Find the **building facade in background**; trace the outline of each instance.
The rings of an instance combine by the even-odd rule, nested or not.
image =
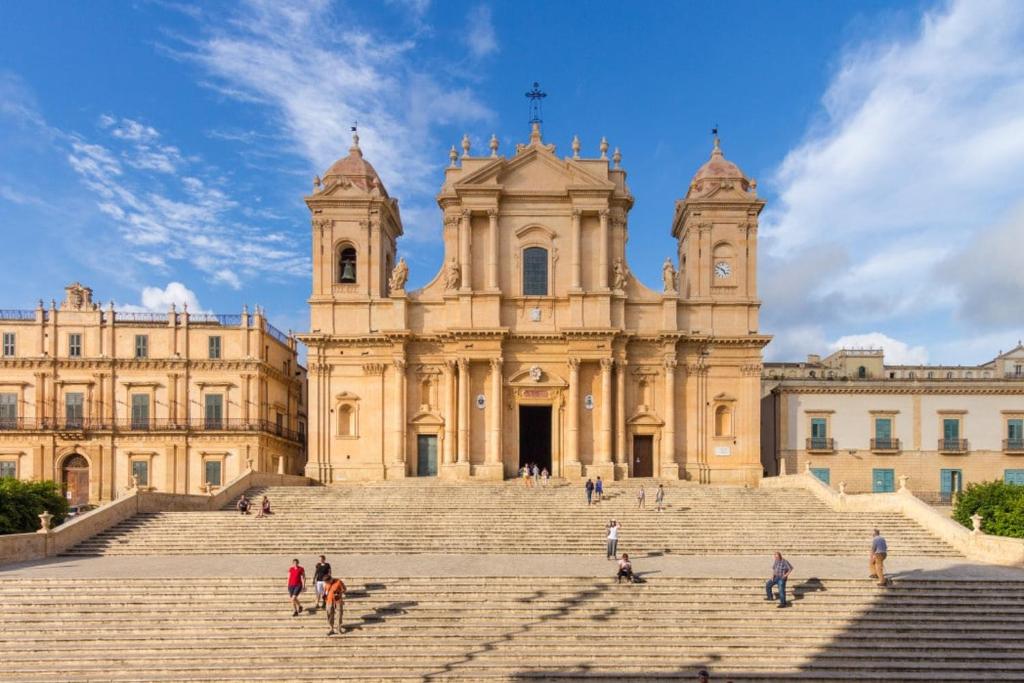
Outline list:
[[[72,504],[109,501],[134,485],[177,494],[215,490],[248,467],[266,471],[302,472],[305,462],[305,370],[297,363],[296,342],[271,326],[259,310],[230,315],[197,314],[171,309],[167,314],[122,312],[92,302],[92,290],[77,283],[66,287],[63,303],[24,311],[0,311],[0,475],[30,480],[59,480]]]
[[[632,197],[617,149],[611,156],[603,139],[597,156],[584,158],[575,139],[570,156],[559,156],[534,125],[529,141],[503,157],[496,137],[482,154],[471,153],[468,135],[459,154],[453,146],[438,200],[443,226],[444,259],[440,271],[421,290],[407,291],[408,264],[396,260],[397,239],[404,233],[397,203],[354,141],[348,156],[333,164],[306,199],[312,214],[313,275],[310,332],[300,337],[310,348],[310,456],[305,473],[323,482],[427,476],[490,480],[513,476],[523,463],[535,463],[561,477],[666,477],[718,483],[756,483],[760,477],[759,417],[762,349],[770,338],[759,333],[756,277],[758,217],[764,205],[753,182],[723,156],[716,137],[711,157],[684,188],[669,226],[677,246],[665,261],[657,291],[632,277],[625,254]]]
[[[969,482],[1000,480],[1024,484],[1024,346],[1019,346],[979,366],[886,365],[882,350],[840,350],[824,358],[811,355],[805,363],[765,363],[762,430],[763,462],[767,474],[802,472],[807,468],[834,487],[844,481],[848,492],[891,492],[905,474],[915,494],[946,501]]]

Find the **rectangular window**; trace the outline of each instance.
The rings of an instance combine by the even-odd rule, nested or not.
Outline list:
[[[205,464],[205,483],[211,486],[221,486],[222,477],[222,473],[221,469],[222,463],[216,460],[208,460]]]
[[[276,416],[276,432],[279,436],[283,433],[284,419],[284,415],[277,411]]]
[[[210,336],[208,340],[208,355],[210,359],[221,359],[221,336]]]
[[[18,415],[17,407],[18,393],[0,393],[0,429],[11,429],[16,427]]]
[[[960,420],[957,418],[943,418],[943,439],[949,441],[958,440],[960,437]]]
[[[204,419],[206,429],[223,429],[223,395],[219,394],[206,394],[204,401]]]
[[[880,442],[884,441],[886,442],[891,441],[892,435],[892,419],[887,417],[885,418],[875,418],[875,439]]]
[[[131,428],[134,430],[143,430],[149,428],[150,412],[150,396],[147,394],[133,394],[131,397]]]
[[[1008,469],[1004,471],[1004,482],[1008,484],[1024,485],[1024,469]]]
[[[811,418],[811,436],[815,439],[823,439],[827,438],[827,422],[826,418]]]
[[[135,335],[135,358],[148,358],[148,335]]]
[[[3,357],[14,357],[16,352],[15,339],[15,333],[11,332],[3,332]]]
[[[1013,441],[1019,441],[1024,440],[1024,419],[1020,418],[1015,418],[1007,420],[1007,438]]]
[[[872,480],[872,491],[875,493],[889,493],[894,491],[894,470],[890,469],[873,469]]]
[[[523,250],[523,295],[530,296],[530,295],[547,296],[548,292],[548,253],[546,249],[539,247],[529,247]]]
[[[82,357],[82,338],[80,333],[70,333],[68,336],[68,357]]]
[[[134,460],[131,464],[131,474],[135,477],[135,481],[138,486],[149,486],[149,462],[144,460]]]
[[[84,394],[79,392],[70,392],[65,394],[65,421],[67,426],[73,428],[81,428],[83,425],[84,411]]]
[[[7,478],[16,478],[17,474],[17,463],[14,461],[7,460],[3,461],[0,461],[0,479]]]

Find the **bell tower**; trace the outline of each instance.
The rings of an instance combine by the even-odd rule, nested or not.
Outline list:
[[[739,167],[724,157],[716,129],[711,157],[694,175],[684,199],[676,203],[672,234],[678,241],[681,297],[688,305],[690,321],[689,331],[713,335],[739,336],[758,331],[758,301],[756,280],[758,216],[766,203],[756,195],[756,181],[746,177]]]
[[[363,157],[358,135],[353,127],[352,145],[347,156],[334,163],[323,176],[314,178],[313,193],[304,198],[312,214],[313,277],[311,303],[311,329],[334,332],[336,315],[349,315],[343,312],[347,303],[353,304],[353,311],[367,311],[365,304],[388,296],[388,278],[396,262],[396,239],[403,234],[397,200],[390,198],[375,169]],[[357,313],[355,319],[347,318],[346,330],[352,331],[355,320],[362,317],[363,323],[356,326],[361,332],[372,332],[374,326],[368,315]]]

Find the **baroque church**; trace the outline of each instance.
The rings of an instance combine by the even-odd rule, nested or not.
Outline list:
[[[529,140],[504,157],[492,135],[488,154],[474,155],[467,136],[460,155],[453,146],[437,200],[443,219],[444,262],[434,278],[419,290],[406,290],[409,266],[396,256],[403,227],[397,201],[360,150],[356,134],[348,154],[329,168],[305,200],[312,214],[313,267],[310,332],[300,337],[309,347],[309,455],[305,474],[323,482],[430,476],[458,480],[498,480],[516,475],[522,464],[536,463],[556,477],[620,479],[652,477],[711,483],[754,484],[762,477],[759,439],[762,350],[771,337],[758,333],[757,220],[764,205],[753,181],[724,156],[716,135],[710,159],[697,170],[676,206],[670,228],[678,251],[664,261],[659,290],[650,289],[632,275],[626,255],[632,197],[617,148],[609,159],[607,141],[601,140],[599,158],[584,158],[576,138],[569,156],[559,156],[534,122]]]

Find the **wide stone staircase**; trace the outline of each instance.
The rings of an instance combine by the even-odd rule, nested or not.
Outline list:
[[[713,680],[1024,681],[1024,582],[924,580],[900,582],[885,590],[866,580],[794,580],[789,587],[794,607],[784,611],[765,601],[760,580],[651,577],[647,584],[619,585],[607,578],[465,577],[349,578],[344,635],[328,637],[322,611],[293,617],[280,579],[12,579],[0,581],[0,645],[3,681],[203,681],[427,680],[450,677],[471,680],[695,680],[698,668],[709,668]]]
[[[219,512],[165,512],[137,515],[67,551],[72,555],[254,554],[345,552],[398,554],[427,553],[595,554],[603,551],[606,521],[614,517],[622,524],[620,551],[692,555],[725,554],[764,554],[776,550],[799,555],[865,555],[873,528],[882,529],[892,553],[902,557],[918,555],[956,556],[954,549],[897,513],[835,512],[805,490],[714,487],[675,482],[666,486],[666,508],[661,514],[654,510],[655,485],[647,485],[646,509],[637,510],[636,495],[639,484],[611,483],[602,503],[587,507],[582,486],[561,484],[525,488],[521,483],[467,484],[415,480],[411,481],[325,487],[278,487],[250,490],[247,495],[256,502],[268,495],[275,513],[264,519],[237,514],[231,505]]]

